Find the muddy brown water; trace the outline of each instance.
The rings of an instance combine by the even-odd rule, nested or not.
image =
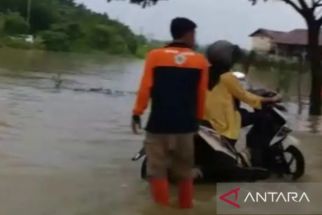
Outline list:
[[[215,214],[215,185],[196,186],[195,210],[181,211],[175,208],[163,209],[153,205],[149,199],[147,184],[139,179],[139,163],[130,162],[131,156],[140,148],[143,136],[132,135],[129,128],[129,123],[134,96],[142,68],[142,61],[130,59],[102,56],[93,56],[0,49],[0,215],[129,215],[178,214]],[[307,159],[307,173],[300,181],[322,182],[322,161],[321,120],[317,118],[309,118],[304,115],[297,116],[295,104],[289,103],[291,125],[295,130],[295,134],[302,142],[301,147]],[[55,89],[58,76],[62,81],[60,89]],[[72,89],[85,89],[79,92]],[[171,200],[175,203],[175,197]],[[105,89],[104,93],[100,88]]]

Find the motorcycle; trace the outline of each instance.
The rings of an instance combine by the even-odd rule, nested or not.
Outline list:
[[[299,142],[296,138],[291,135],[292,130],[287,125],[287,119],[284,113],[286,109],[282,104],[273,104],[263,107],[262,111],[270,117],[266,130],[264,139],[266,143],[258,146],[256,136],[257,129],[256,125],[247,127],[243,129],[246,134],[246,148],[243,150],[238,150],[222,139],[218,133],[210,126],[206,124],[202,124],[195,138],[195,167],[192,172],[196,182],[205,183],[221,182],[252,181],[267,179],[273,174],[293,180],[299,179],[305,173],[305,162],[303,154],[298,148]],[[132,158],[133,162],[144,158],[141,167],[141,178],[144,179],[147,177],[146,167],[147,159],[143,148]],[[262,89],[260,90],[251,90],[256,94],[265,97],[271,97],[276,95],[276,93]],[[234,75],[242,81],[245,81],[244,75],[238,73]],[[241,145],[239,141],[236,145]]]

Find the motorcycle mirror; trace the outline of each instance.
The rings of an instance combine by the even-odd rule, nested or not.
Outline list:
[[[242,80],[246,78],[246,75],[243,73],[238,71],[234,71],[236,72],[233,72],[233,75],[240,80]]]

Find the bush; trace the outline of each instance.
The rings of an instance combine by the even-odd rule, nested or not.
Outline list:
[[[112,39],[115,33],[115,30],[109,26],[98,24],[100,25],[96,25],[91,31],[89,39],[93,47],[100,50],[106,50],[110,47],[112,43]]]
[[[113,38],[112,36],[110,45],[109,49],[109,52],[113,54],[125,54],[129,53],[128,45],[122,37],[118,35],[113,35]]]
[[[67,34],[61,32],[49,31],[45,31],[41,33],[41,36],[43,43],[48,50],[57,51],[66,51],[70,50],[70,42],[69,38]]]
[[[62,24],[55,24],[51,26],[51,30],[57,32],[62,32],[68,35],[69,39],[72,40],[76,40],[82,37],[83,37],[83,33],[80,24],[76,23],[64,23]]]
[[[4,16],[3,29],[3,30],[5,34],[14,35],[25,34],[27,33],[29,29],[29,25],[28,24],[24,19],[24,18],[17,13],[11,13],[9,14]]]

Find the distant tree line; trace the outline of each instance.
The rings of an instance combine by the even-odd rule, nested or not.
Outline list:
[[[38,43],[42,45],[45,49],[56,51],[87,51],[94,50],[105,51],[114,54],[129,54],[134,55],[144,50],[147,45],[146,37],[136,35],[125,25],[115,20],[110,19],[107,14],[101,14],[91,11],[81,4],[77,4],[72,0],[32,0],[30,10],[30,18],[28,12],[28,0],[0,0],[0,38],[6,38],[23,34],[30,34],[34,35]]]

